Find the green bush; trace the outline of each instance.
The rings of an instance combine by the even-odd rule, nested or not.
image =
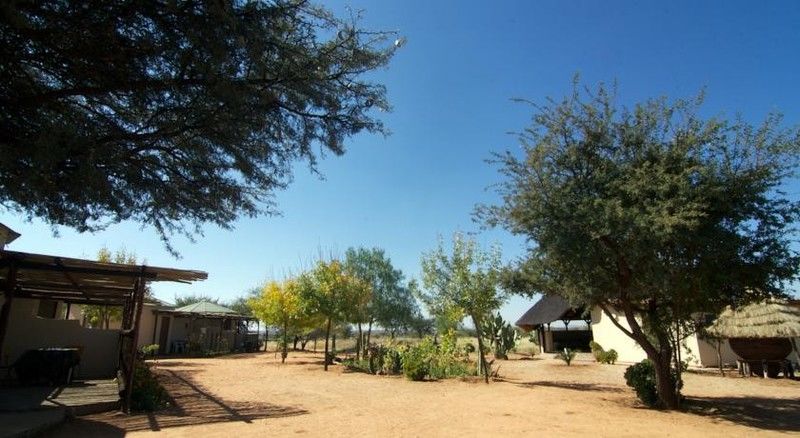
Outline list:
[[[577,352],[569,349],[568,348],[564,348],[564,349],[556,354],[555,357],[556,358],[564,361],[568,366],[571,365],[571,361],[576,357]]]
[[[417,344],[409,346],[402,356],[402,362],[403,374],[409,379],[415,381],[420,381],[430,374],[430,362],[435,353],[436,348],[431,338],[427,337]]]
[[[353,358],[351,360],[350,358],[342,361],[342,365],[347,369],[351,371],[362,372],[371,374],[370,363],[368,359],[357,360]]]
[[[613,349],[609,349],[611,350],[601,352],[598,359],[599,362],[605,364],[614,364],[618,358],[618,353]]]
[[[590,341],[589,345],[590,347],[591,352],[593,355],[596,361],[600,362],[600,355],[605,352],[604,351],[603,347],[598,343],[594,341]]]
[[[653,364],[648,358],[638,363],[627,368],[624,374],[626,384],[634,389],[639,399],[645,404],[650,407],[655,406],[658,402],[658,398],[656,382],[655,371]]]
[[[131,409],[137,411],[154,411],[166,407],[168,398],[166,391],[158,381],[156,377],[149,368],[143,361],[138,361],[135,368],[131,398]]]

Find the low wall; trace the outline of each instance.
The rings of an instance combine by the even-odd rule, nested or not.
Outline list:
[[[11,364],[28,349],[55,347],[81,347],[83,350],[77,378],[110,378],[115,376],[118,364],[119,330],[88,329],[80,326],[80,321],[39,318],[35,316],[38,306],[38,300],[24,299],[13,299],[7,332],[3,348],[3,356],[0,361]]]

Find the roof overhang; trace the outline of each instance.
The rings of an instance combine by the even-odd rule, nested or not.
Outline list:
[[[13,297],[56,300],[79,304],[124,305],[139,281],[149,282],[166,281],[189,283],[207,278],[207,272],[149,266],[99,262],[90,260],[21,252],[0,250],[0,288],[7,291],[10,287]]]

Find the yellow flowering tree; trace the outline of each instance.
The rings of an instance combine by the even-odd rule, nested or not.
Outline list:
[[[281,354],[283,363],[288,355],[288,340],[290,331],[295,331],[304,319],[304,308],[299,290],[298,280],[288,279],[281,283],[272,280],[264,286],[258,296],[251,298],[249,303],[254,315],[267,324],[282,328]]]

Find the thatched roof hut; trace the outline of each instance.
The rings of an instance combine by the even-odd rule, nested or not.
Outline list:
[[[771,338],[791,338],[800,337],[800,302],[791,302],[783,300],[769,300],[759,303],[755,303],[735,309],[727,307],[707,330],[710,335],[722,338],[756,338],[760,339]]]

